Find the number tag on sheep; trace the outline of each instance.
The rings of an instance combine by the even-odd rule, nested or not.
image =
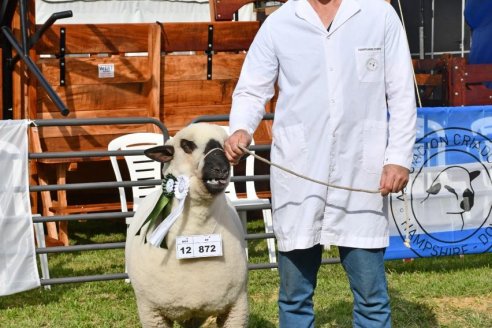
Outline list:
[[[216,234],[212,234],[210,235],[180,236],[176,237],[176,255],[178,259],[184,259],[206,257],[222,256],[222,240],[220,235]]]
[[[145,155],[164,164],[165,185],[144,198],[135,213],[128,228],[125,253],[128,274],[136,296],[139,315],[143,327],[173,327],[173,323],[177,322],[186,327],[197,327],[211,316],[217,322],[217,326],[235,328],[247,327],[248,317],[247,272],[244,232],[239,216],[224,192],[229,182],[231,167],[223,151],[223,145],[228,135],[221,126],[204,123],[192,124],[180,131],[164,145],[146,150]],[[168,247],[159,247],[164,244]]]

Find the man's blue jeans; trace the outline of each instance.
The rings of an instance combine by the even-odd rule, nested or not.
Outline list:
[[[348,278],[354,298],[353,317],[353,326],[364,328],[384,328],[391,327],[390,305],[384,268],[384,249],[359,249],[343,247],[339,247],[340,257]],[[279,272],[280,276],[279,305],[279,314],[280,328],[305,328],[314,327],[313,295],[316,287],[317,275],[321,262],[322,246],[317,245],[312,248],[287,252],[279,252]]]

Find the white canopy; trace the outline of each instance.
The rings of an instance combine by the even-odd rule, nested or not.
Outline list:
[[[109,23],[148,23],[157,21],[162,22],[206,22],[210,21],[210,13],[208,0],[89,0],[36,0],[36,24],[43,24],[53,13],[62,11],[71,10],[73,13],[73,17],[58,21],[57,23],[69,24],[82,23],[86,24]],[[245,6],[239,10],[239,20],[246,21],[255,20],[256,16],[253,10],[253,4]]]

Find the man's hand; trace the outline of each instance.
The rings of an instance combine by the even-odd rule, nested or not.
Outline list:
[[[393,164],[388,164],[383,167],[383,170],[380,182],[380,191],[382,196],[386,196],[390,193],[394,193],[399,192],[404,189],[409,179],[409,170],[405,167]]]
[[[230,161],[232,165],[236,165],[244,154],[244,151],[237,146],[240,145],[246,148],[249,146],[252,140],[252,136],[245,130],[237,130],[225,141],[224,148],[226,157]]]

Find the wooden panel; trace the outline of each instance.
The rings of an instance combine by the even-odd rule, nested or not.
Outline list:
[[[271,144],[272,140],[272,125],[273,121],[267,120],[261,122],[254,134],[254,138],[255,142],[257,145],[264,144]]]
[[[420,86],[428,85],[435,86],[441,86],[442,84],[442,75],[438,74],[416,74],[415,77],[416,75],[417,84]]]
[[[484,86],[478,86],[466,91],[465,105],[487,105],[492,104],[492,89],[488,89]]]
[[[172,81],[163,83],[163,92],[161,102],[165,107],[168,106],[172,107],[177,106],[196,106],[217,105],[230,104],[233,91],[237,81],[235,80],[207,80],[205,81]]]
[[[69,151],[92,150],[107,150],[107,146],[110,141],[119,136],[119,134],[112,133],[107,135],[98,135],[97,137],[90,135],[82,135],[71,137],[51,138],[41,139],[41,146],[44,151],[51,151],[56,152]],[[51,162],[56,163],[60,162],[91,161],[96,158],[78,158],[76,159],[62,159],[42,160],[42,162]],[[146,131],[144,127],[133,125],[131,129],[132,132]],[[127,130],[122,133],[121,135],[130,132]]]
[[[479,83],[487,81],[492,81],[492,64],[470,64],[465,66],[465,79],[466,83]]]
[[[163,81],[203,80],[207,79],[207,55],[169,55],[162,57],[162,63]],[[224,54],[226,53],[212,56],[212,79],[216,80],[231,79],[238,79],[245,57],[245,53],[233,54]]]
[[[148,52],[149,59],[150,81],[148,86],[149,88],[147,103],[148,107],[148,115],[155,118],[159,118],[160,106],[160,100],[161,84],[160,80],[161,68],[161,27],[157,25],[152,25],[148,35],[149,53]],[[158,132],[157,130],[147,131],[150,132]]]
[[[107,110],[97,110],[77,111],[73,111],[67,116],[63,116],[58,112],[42,112],[38,113],[36,119],[53,119],[70,118],[68,119],[77,118],[83,119],[94,118],[103,118],[124,117],[128,117],[145,116],[147,115],[142,115],[142,111],[147,110],[144,108],[132,108],[128,109],[122,109],[117,111]]]
[[[93,110],[100,111],[107,110],[111,111],[132,108],[147,108],[148,104],[147,95],[149,91],[145,85],[141,84],[131,84],[124,83],[120,84],[81,85],[63,87],[57,86],[53,88],[71,111],[76,111]],[[42,89],[38,89],[38,112],[44,112],[48,111],[55,112],[59,111],[57,107],[53,104],[46,93]]]
[[[148,52],[148,37],[149,24],[74,24],[60,25],[62,24],[50,27],[36,44],[35,48],[38,54],[55,54],[60,52],[60,29],[65,27],[66,50],[66,54],[99,53]]]
[[[189,124],[191,121],[199,116],[206,115],[229,114],[230,110],[230,104],[223,105],[214,105],[192,106],[165,106],[164,114],[161,119],[171,135],[174,135],[178,131]]]
[[[40,134],[41,138],[52,138],[73,137],[85,135],[97,136],[101,135],[114,133],[118,134],[122,134],[126,131],[131,131],[136,126],[140,126],[137,124],[122,124],[120,125],[98,125],[76,126],[66,126],[44,127],[40,130]]]
[[[102,53],[146,52],[148,47],[147,42],[148,24],[71,24],[63,25],[59,24],[49,28],[35,46],[37,53],[42,54],[53,54],[60,53],[60,29],[65,28],[67,54]],[[259,21],[250,22],[216,22],[210,23],[204,22],[182,23],[159,23],[163,30],[162,37],[162,51],[170,52],[177,51],[204,51],[208,49],[208,41],[209,25],[214,25],[213,51],[235,51],[248,49],[259,28]]]
[[[72,137],[86,135],[96,136],[108,134],[120,134],[129,133],[135,127],[142,126],[137,124],[128,124],[126,125],[122,124],[120,125],[100,125],[96,126],[92,125],[84,126],[70,126],[48,127],[44,127],[40,130],[40,134],[41,138],[51,138]]]
[[[147,56],[143,57],[134,57],[115,56],[104,58],[99,57],[83,58],[65,58],[65,77],[66,85],[109,83],[140,82],[144,82],[150,79],[149,64],[149,60]],[[37,63],[50,85],[59,85],[60,81],[60,66],[58,59],[39,59]],[[99,78],[98,64],[114,64],[114,78]]]
[[[168,52],[181,51],[206,51],[208,48],[208,41],[209,25],[213,25],[213,51],[231,51],[248,50],[259,28],[259,22],[253,21],[251,22],[224,22],[202,23],[166,23],[162,24],[163,31],[162,34],[162,51]]]

